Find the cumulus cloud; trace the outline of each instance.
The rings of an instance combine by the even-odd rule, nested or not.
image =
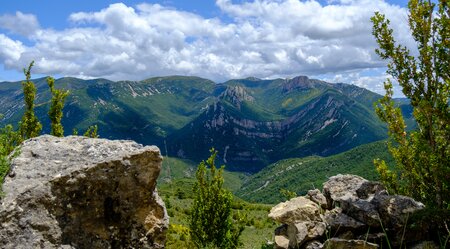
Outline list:
[[[0,28],[6,29],[13,33],[18,34],[25,36],[31,36],[39,27],[39,23],[35,15],[29,14],[25,14],[19,11],[17,11],[14,15],[8,14],[0,15]]]
[[[389,4],[382,0],[349,0],[331,1],[329,5],[321,5],[318,1],[280,0],[256,0],[252,2],[234,3],[229,0],[217,0],[216,4],[223,13],[228,16],[230,21],[224,21],[218,18],[205,18],[196,14],[159,5],[146,3],[135,6],[128,6],[122,3],[113,4],[99,11],[72,13],[69,18],[73,27],[62,30],[41,29],[34,15],[16,13],[16,18],[26,19],[34,30],[30,46],[25,46],[19,41],[15,41],[4,34],[0,34],[0,42],[7,45],[0,47],[0,62],[8,68],[21,68],[32,60],[36,60],[36,70],[40,73],[84,77],[103,77],[114,80],[126,79],[139,80],[147,77],[176,74],[202,76],[218,81],[234,78],[253,76],[261,78],[288,77],[303,74],[311,76],[327,74],[346,74],[350,71],[384,67],[385,63],[378,58],[374,52],[376,45],[372,36],[370,18],[376,10],[382,12],[390,19],[399,41],[411,45],[412,41],[408,34],[406,10]],[[31,33],[6,25],[0,15],[0,25],[18,33]],[[368,84],[369,90],[374,84]]]
[[[356,70],[330,75],[320,75],[319,78],[325,81],[332,83],[343,83],[352,84],[363,88],[370,89],[370,90],[384,95],[385,91],[384,86],[384,82],[388,79],[390,80],[393,86],[394,94],[394,98],[403,98],[405,97],[402,92],[399,83],[390,75],[386,74],[386,72],[380,69],[364,69],[362,70]]]

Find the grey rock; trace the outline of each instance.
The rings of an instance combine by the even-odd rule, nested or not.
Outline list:
[[[350,240],[355,238],[355,234],[354,236],[353,232],[349,231],[344,231],[346,232],[341,233],[336,236],[333,236],[340,239],[343,239]]]
[[[303,245],[307,241],[319,238],[325,233],[326,229],[326,223],[321,222],[310,221],[312,222],[302,222],[291,224],[290,223],[287,230],[289,241],[289,245],[293,248],[297,248]]]
[[[439,247],[435,242],[431,241],[423,241],[421,242],[416,244],[410,247],[409,249],[439,249]]]
[[[381,244],[386,241],[386,234],[383,232],[377,232],[379,233],[362,234],[356,237],[356,239],[363,240],[372,243],[377,244]]]
[[[168,218],[165,207],[156,190],[156,180],[160,172],[162,158],[158,148],[154,146],[143,146],[131,141],[114,141],[73,136],[61,138],[46,135],[25,141],[20,149],[20,155],[12,160],[11,177],[7,177],[3,185],[3,190],[6,194],[1,201],[0,214],[0,248],[164,248],[165,232],[168,227]]]
[[[353,200],[360,199],[364,199],[368,201],[372,199],[375,194],[385,189],[380,183],[376,182],[371,182],[359,176],[346,174],[347,175],[343,175],[339,174],[338,175],[330,177],[328,181],[324,183],[323,188],[323,192],[328,201],[328,205],[331,206],[336,202],[339,202],[344,199],[347,200],[351,199]]]
[[[323,244],[319,241],[316,240],[307,242],[306,243],[304,246],[304,249],[323,249]]]
[[[340,200],[342,212],[355,219],[372,227],[379,227],[381,226],[379,214],[375,205],[368,201],[361,199],[354,199],[350,197],[345,197]]]
[[[276,235],[274,239],[275,241],[275,248],[278,249],[288,249],[289,247],[289,240],[286,236],[280,235]]]
[[[327,211],[323,217],[324,221],[327,223],[331,230],[333,234],[335,233],[339,233],[347,231],[361,231],[366,229],[367,225],[341,212],[343,211],[339,209],[334,209],[331,211]]]
[[[363,240],[348,240],[336,238],[331,238],[324,242],[323,248],[338,249],[376,249],[380,247],[378,245],[366,242]]]
[[[321,193],[319,189],[315,189],[313,190],[309,190],[307,193],[307,198],[319,205],[320,207],[324,209],[328,209],[328,205],[326,197]]]
[[[275,235],[280,235],[287,236],[288,232],[287,234],[288,225],[286,224],[284,224],[280,226],[275,229]]]
[[[321,221],[320,213],[320,209],[318,205],[310,200],[304,197],[297,197],[288,201],[280,203],[272,208],[268,216],[274,220],[281,223],[286,224],[290,224],[307,221]]]
[[[370,181],[363,181],[359,187],[359,188],[356,189],[356,193],[359,199],[367,199],[375,197],[373,196],[383,191],[386,191],[384,187],[380,182]]]
[[[404,227],[406,223],[408,218],[415,212],[424,208],[426,206],[420,202],[418,202],[413,199],[409,197],[398,195],[388,195],[384,192],[376,195],[372,201],[372,203],[377,208],[384,226],[393,227],[391,228],[400,229]]]

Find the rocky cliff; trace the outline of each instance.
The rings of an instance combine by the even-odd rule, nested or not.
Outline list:
[[[154,146],[143,146],[131,141],[114,141],[73,136],[61,138],[47,135],[25,141],[20,148],[20,154],[12,160],[10,172],[3,185],[5,196],[1,199],[0,214],[0,248],[164,248],[165,232],[168,227],[168,218],[165,207],[156,190],[156,181],[160,172],[162,158],[158,148]]]

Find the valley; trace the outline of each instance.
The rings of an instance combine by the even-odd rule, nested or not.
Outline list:
[[[232,171],[254,173],[282,159],[312,156],[328,156],[346,151],[357,146],[386,138],[386,128],[376,116],[373,110],[373,103],[382,96],[356,86],[344,84],[333,84],[303,76],[287,79],[264,80],[255,78],[237,79],[217,84],[210,80],[196,77],[176,76],[150,78],[142,81],[121,81],[115,82],[104,79],[85,80],[74,78],[63,78],[56,80],[55,86],[71,91],[64,108],[63,125],[68,136],[74,130],[83,131],[90,125],[98,124],[100,137],[112,139],[130,139],[146,145],[153,144],[159,146],[164,156],[182,158],[198,162],[208,157],[208,148],[215,147],[219,152],[218,159]],[[23,113],[23,99],[20,82],[1,82],[0,87],[0,111],[3,115],[1,125],[18,122]],[[36,114],[44,124],[43,133],[49,133],[47,112],[50,94],[44,78],[34,79],[38,91],[36,101]],[[399,102],[403,109],[408,112],[408,103]]]

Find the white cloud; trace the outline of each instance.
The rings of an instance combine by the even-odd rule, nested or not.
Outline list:
[[[33,44],[25,47],[21,42],[13,40],[4,34],[0,34],[0,42],[7,45],[0,47],[0,62],[9,67],[21,68],[32,60],[36,60],[36,72],[41,73],[85,77],[105,77],[113,80],[126,79],[137,80],[152,76],[177,74],[202,76],[218,81],[233,78],[253,76],[261,78],[288,77],[303,74],[311,76],[327,74],[342,74],[352,70],[384,67],[385,63],[378,58],[374,52],[376,45],[372,36],[370,18],[375,11],[382,11],[390,19],[397,36],[397,40],[411,45],[411,39],[408,35],[406,10],[386,3],[382,0],[348,0],[332,1],[330,5],[324,6],[313,0],[304,1],[292,0],[258,0],[236,4],[229,0],[217,0],[216,4],[231,20],[228,24],[217,18],[208,19],[193,13],[169,8],[156,4],[142,4],[135,6],[128,6],[121,3],[113,4],[104,9],[94,12],[81,12],[71,14],[69,18],[73,26],[64,30],[41,29],[35,17],[17,12],[16,17],[25,17],[35,30],[29,41]],[[30,33],[30,31],[19,31],[16,27],[15,32],[22,33]]]
[[[0,59],[3,63],[3,64],[7,66],[12,67],[16,61],[20,59],[21,55],[25,50],[25,49],[21,42],[19,41],[15,41],[9,38],[3,34],[0,34],[0,44],[2,44],[0,47]]]
[[[0,28],[6,29],[13,33],[18,34],[25,36],[31,36],[39,27],[39,23],[35,15],[29,14],[25,14],[19,11],[17,11],[14,15],[8,14],[0,15]]]
[[[335,75],[322,75],[318,78],[331,83],[346,83],[356,85],[356,86],[365,88],[383,95],[385,94],[384,83],[388,78],[393,84],[394,96],[396,98],[403,98],[405,97],[402,92],[399,84],[392,76],[388,75],[384,72],[379,72],[380,70],[365,69],[357,71],[356,70],[334,74]]]

